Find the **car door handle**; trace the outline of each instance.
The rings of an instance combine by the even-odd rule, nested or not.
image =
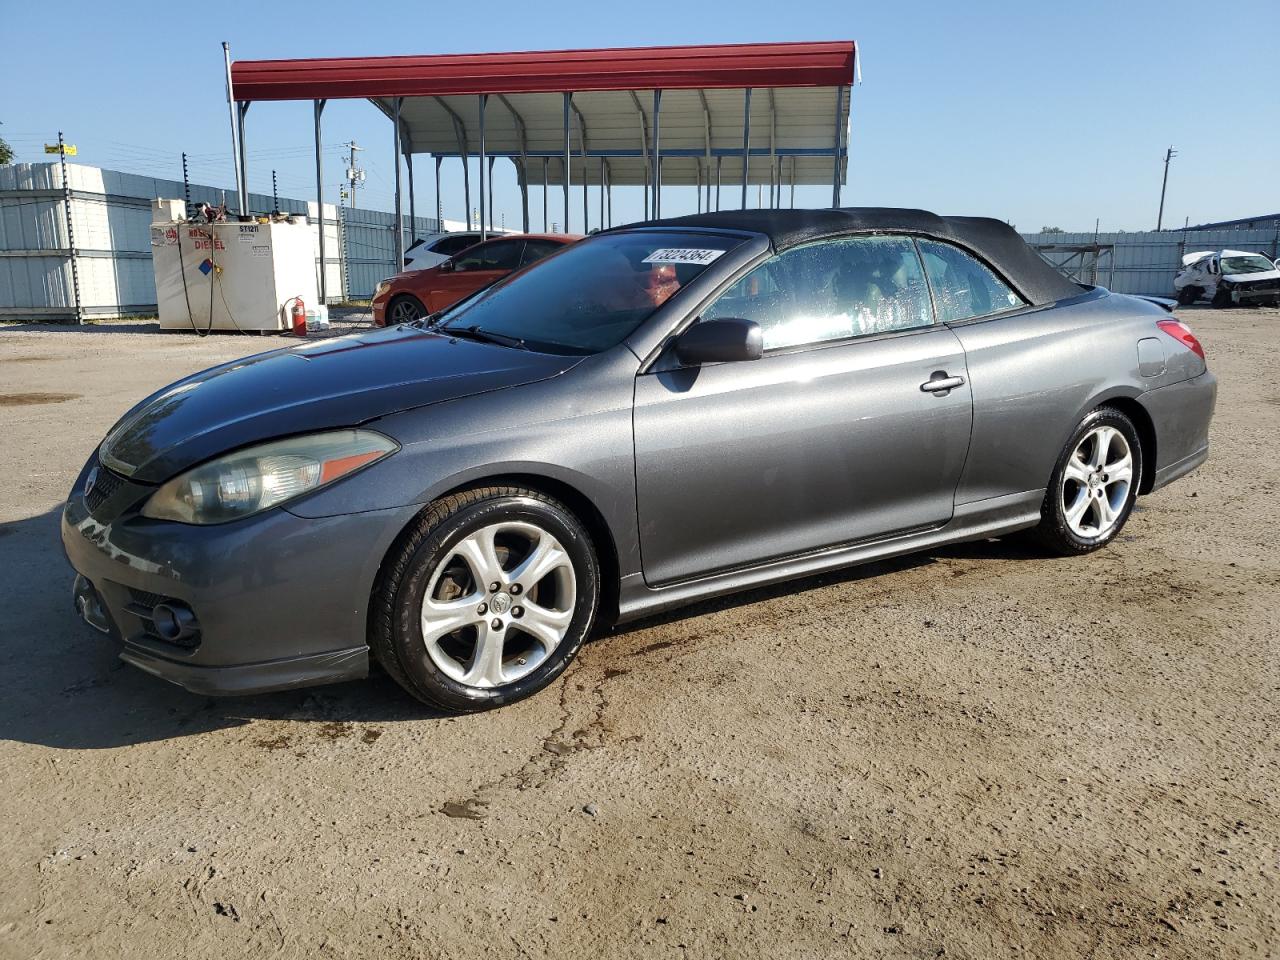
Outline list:
[[[948,376],[943,372],[937,372],[930,379],[920,385],[920,389],[925,392],[931,392],[937,394],[945,394],[951,390],[964,385],[965,379],[960,376]]]

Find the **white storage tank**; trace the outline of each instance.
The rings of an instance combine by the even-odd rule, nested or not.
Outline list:
[[[178,330],[284,331],[292,329],[294,305],[300,300],[305,310],[315,311],[318,295],[313,232],[306,218],[298,215],[267,222],[190,222],[180,219],[183,201],[155,200],[151,236],[160,328]]]

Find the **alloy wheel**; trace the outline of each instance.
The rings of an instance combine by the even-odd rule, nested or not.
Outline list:
[[[390,308],[390,321],[395,324],[411,322],[420,318],[423,314],[418,304],[411,299],[401,298],[393,303]]]
[[[472,687],[492,688],[516,681],[537,669],[564,639],[574,615],[577,586],[576,576],[570,556],[553,534],[532,523],[515,521],[492,524],[469,534],[452,547],[433,573],[424,597],[421,614],[422,639],[432,663],[453,680]]]
[[[1129,443],[1122,432],[1111,426],[1101,425],[1087,432],[1080,440],[1064,467],[1061,488],[1061,502],[1064,519],[1073,533],[1080,538],[1091,540],[1104,536],[1116,526],[1122,514],[1133,483],[1134,462]]]

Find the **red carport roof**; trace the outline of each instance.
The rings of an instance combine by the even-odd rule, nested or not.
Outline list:
[[[231,66],[234,95],[238,101],[290,100],[609,91],[760,88],[835,87],[853,83],[856,46],[853,41],[621,48],[480,54],[238,61]]]

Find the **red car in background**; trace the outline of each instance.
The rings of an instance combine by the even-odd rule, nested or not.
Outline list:
[[[443,310],[467,296],[514,272],[580,239],[579,235],[559,234],[504,235],[475,245],[436,266],[421,270],[403,272],[378,283],[372,303],[373,321],[376,326],[409,322]]]

